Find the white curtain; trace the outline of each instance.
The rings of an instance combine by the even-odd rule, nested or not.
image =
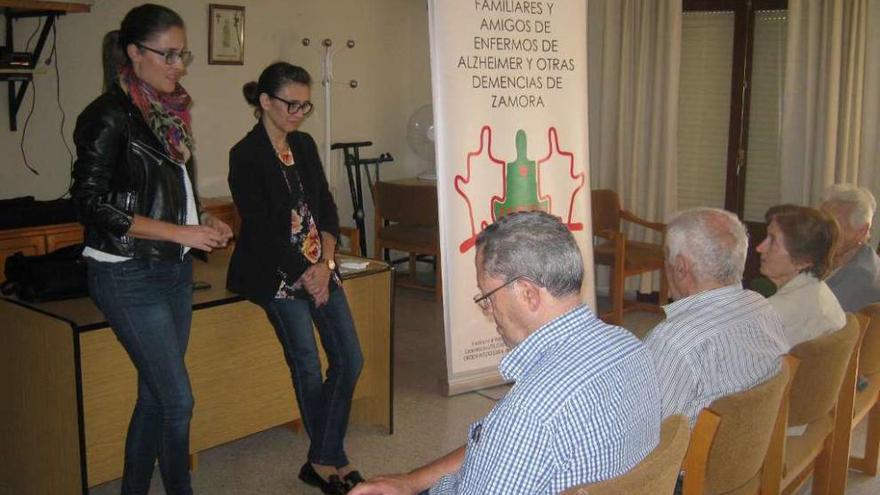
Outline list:
[[[880,77],[880,0],[789,0],[789,16],[782,126],[781,174],[782,180],[782,201],[815,205],[828,185],[841,182],[856,183],[872,190],[875,196],[880,196]]]
[[[619,194],[623,207],[648,220],[663,222],[676,206],[677,123],[681,37],[682,0],[590,0],[588,4],[588,56],[591,184],[593,189],[613,189]],[[631,239],[659,242],[659,237],[638,227],[629,233]],[[657,277],[643,276],[639,289],[642,293],[656,290],[660,281]]]

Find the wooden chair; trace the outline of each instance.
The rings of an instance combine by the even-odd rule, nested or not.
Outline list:
[[[442,292],[437,195],[436,187],[415,186],[399,182],[380,182],[374,184],[375,220],[375,256],[379,259],[385,258],[385,249],[392,249],[409,253],[409,267],[408,276],[397,281],[397,285],[424,290],[433,291],[438,302],[442,297]],[[432,286],[420,283],[415,279],[417,255],[429,255],[435,258],[434,269],[436,283]]]
[[[849,457],[849,467],[871,476],[876,476],[880,457],[880,303],[874,303],[860,310],[857,316],[861,317],[864,329],[862,342],[860,348],[858,367],[858,376],[868,379],[868,386],[855,394],[853,411],[852,430],[867,417],[867,427],[866,442],[863,457]]]
[[[664,252],[662,244],[658,244],[627,240],[626,235],[621,228],[621,219],[662,233],[666,230],[664,224],[647,221],[622,208],[617,193],[611,190],[592,190],[591,196],[593,233],[608,242],[600,242],[594,246],[594,263],[611,266],[610,287],[610,294],[612,309],[600,316],[608,323],[619,324],[625,311],[639,309],[662,313],[662,305],[668,301],[668,286],[664,271]],[[660,270],[661,279],[659,305],[643,303],[636,301],[623,301],[624,284],[627,277]]]
[[[665,419],[662,424],[659,445],[630,471],[618,477],[593,484],[573,487],[562,493],[565,495],[642,495],[671,494],[674,490],[681,463],[687,449],[690,432],[687,418],[682,415],[674,415]]]
[[[340,241],[337,245],[336,252],[342,254],[346,254],[354,256],[362,256],[365,254],[360,252],[360,231],[355,227],[340,226],[339,229]]]
[[[772,451],[771,439],[784,436],[787,414],[787,392],[798,364],[797,359],[787,356],[782,361],[779,372],[770,379],[748,390],[717,399],[699,414],[691,435],[690,445],[682,467],[684,471],[683,495],[721,494],[777,494],[781,472],[781,453]]]
[[[835,421],[829,471],[829,494],[845,493],[846,489],[851,445],[856,388],[861,348],[865,330],[867,326],[867,318],[859,314],[855,314],[856,324],[859,332],[855,346],[846,369],[841,387],[838,396],[835,414]]]
[[[854,315],[848,314],[846,326],[837,331],[797,345],[789,352],[801,362],[792,384],[788,420],[789,427],[800,426],[807,427],[801,435],[787,435],[784,439],[783,469],[780,487],[782,494],[797,493],[809,475],[813,473],[812,495],[844,493],[839,487],[832,490],[832,461],[835,451],[845,447],[848,456],[849,426],[856,369],[853,358],[860,334],[860,325]],[[846,485],[845,471],[842,478],[838,473],[835,485]],[[846,435],[834,434],[845,429]],[[838,440],[835,446],[835,435]]]

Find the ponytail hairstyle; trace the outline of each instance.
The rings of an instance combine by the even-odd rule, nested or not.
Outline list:
[[[259,98],[261,94],[274,95],[285,85],[291,83],[298,83],[311,87],[312,79],[310,75],[304,68],[285,62],[275,62],[264,69],[259,77],[258,81],[252,81],[245,84],[242,89],[244,97],[248,104],[254,107],[254,115],[259,120],[262,116],[262,109]]]
[[[126,49],[129,44],[142,44],[152,39],[159,34],[173,27],[185,28],[182,18],[174,11],[166,7],[153,4],[144,4],[130,10],[124,18],[119,29],[108,32],[104,37],[102,45],[102,59],[104,78],[104,91],[108,90],[117,83],[119,66],[130,65],[131,61],[127,54]]]

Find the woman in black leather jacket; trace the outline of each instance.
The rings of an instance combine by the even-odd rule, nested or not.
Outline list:
[[[168,8],[146,4],[129,11],[118,30],[107,34],[104,41],[106,90],[79,115],[74,134],[77,153],[71,190],[85,234],[85,256],[88,262],[90,294],[126,350],[138,372],[138,396],[126,438],[122,494],[147,494],[157,458],[167,494],[192,494],[188,465],[189,427],[194,402],[184,359],[190,330],[192,270],[190,248],[208,251],[225,246],[232,233],[228,226],[206,212],[199,215],[199,205],[192,179],[192,139],[189,124],[189,94],[177,83],[190,59],[182,18]]]

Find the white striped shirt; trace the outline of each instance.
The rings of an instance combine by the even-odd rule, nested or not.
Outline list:
[[[659,441],[660,405],[655,374],[645,347],[625,329],[608,325],[597,319],[587,307],[580,306],[538,329],[510,352],[498,365],[502,376],[517,382],[484,419],[470,426],[464,463],[458,472],[445,476],[431,489],[430,494],[541,494],[558,493],[572,486],[611,478],[629,470],[654,448]]]
[[[656,326],[647,337],[645,343],[652,357],[659,378],[664,417],[678,413],[688,415],[692,426],[700,411],[715,399],[750,388],[764,381],[777,372],[779,365],[779,357],[789,349],[779,316],[764,297],[737,284],[701,292],[664,306],[668,318]]]

